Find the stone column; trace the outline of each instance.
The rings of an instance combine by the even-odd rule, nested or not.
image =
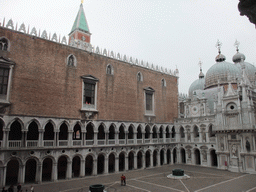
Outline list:
[[[255,141],[255,136],[254,135],[250,136],[252,137],[252,150],[256,150]]]
[[[148,167],[152,167],[153,165],[153,154],[150,154],[150,166]]]
[[[98,145],[98,132],[94,132],[94,140],[93,145],[96,146]]]
[[[19,165],[18,179],[18,183],[23,184],[24,184],[25,180],[25,165]]]
[[[134,155],[134,169],[137,169],[137,155]]]
[[[153,132],[151,131],[150,130],[149,140],[150,138],[150,143],[152,143],[153,136]]]
[[[180,150],[176,149],[177,154],[176,159],[177,157],[177,163],[181,163],[181,155]]]
[[[191,142],[194,142],[194,132],[190,133],[191,138]]]
[[[0,167],[0,186],[1,188],[5,186],[6,182],[6,166],[2,166],[4,167]]]
[[[44,145],[43,141],[44,131],[43,129],[39,129],[39,136],[38,145],[39,147],[43,147]]]
[[[128,144],[128,133],[129,132],[125,131],[125,144]]]
[[[68,146],[71,147],[73,146],[73,141],[72,143],[73,139],[73,130],[69,130],[68,133]]]
[[[53,164],[52,171],[52,180],[53,182],[57,181],[58,177],[58,173],[57,166],[58,164],[54,162]]]
[[[127,155],[125,157],[125,170],[128,171],[129,169],[128,164],[129,166],[129,159]]]
[[[210,153],[211,152],[207,151],[207,166],[210,167],[211,167],[211,160]]]
[[[67,168],[66,177],[67,179],[71,179],[72,177],[72,162],[73,161],[69,160],[67,162]]]
[[[163,143],[166,143],[166,132],[167,131],[163,130]]]
[[[80,177],[84,177],[85,175],[85,159],[81,159],[80,173]]]
[[[157,162],[156,166],[160,166],[161,165],[160,160],[160,150],[157,154]]]
[[[82,146],[85,146],[87,144],[85,143],[86,137],[86,132],[82,132]]]
[[[145,131],[142,130],[142,143],[145,143]]]
[[[37,168],[36,173],[36,180],[34,180],[38,183],[41,183],[42,181],[42,163],[41,162],[37,164],[37,166],[36,170]]]
[[[134,138],[133,136],[134,140],[134,144],[137,144],[137,131],[134,131]]]
[[[115,172],[119,172],[119,157],[117,157],[119,156],[115,157]]]
[[[3,133],[2,147],[4,148],[8,148],[8,141],[9,131],[4,130]]]
[[[200,129],[199,134],[199,143],[203,142],[202,135],[203,133]]]
[[[163,164],[167,164],[167,157],[166,159],[167,155],[167,151],[165,149],[164,151],[164,158],[163,156],[164,160],[163,158]]]
[[[144,169],[146,167],[145,164],[145,153],[142,153],[142,168]]]
[[[107,157],[105,157],[104,160],[104,173],[107,174],[108,172],[108,163],[109,161]]]
[[[97,174],[97,159],[94,159],[93,162],[93,171],[92,175],[96,176]]]
[[[195,154],[193,150],[191,152],[191,162],[194,166],[195,164]]]

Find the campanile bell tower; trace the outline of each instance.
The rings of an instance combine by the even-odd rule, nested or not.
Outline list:
[[[82,0],[80,6],[79,10],[77,15],[70,33],[69,34],[69,45],[76,47],[83,48],[81,49],[86,49],[90,46],[90,42],[91,34],[89,30],[88,24],[86,19],[83,7],[83,0]]]

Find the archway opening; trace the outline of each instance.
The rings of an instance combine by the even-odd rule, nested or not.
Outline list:
[[[9,140],[21,140],[22,138],[21,126],[19,122],[16,120],[17,121],[13,122],[10,128],[9,136]]]
[[[171,162],[171,153],[169,148],[167,151],[167,164],[170,164]]]
[[[195,156],[195,164],[200,165],[201,163],[200,155],[200,151],[197,149],[196,148],[194,152]]]
[[[164,152],[163,148],[160,152],[160,164],[163,165],[164,163]]]
[[[103,154],[101,154],[98,156],[97,165],[97,174],[103,174],[104,172],[104,166],[105,158]]]
[[[92,175],[93,171],[93,157],[91,155],[87,155],[86,159],[85,162],[86,160],[85,165],[85,175]]]
[[[109,173],[115,172],[115,156],[112,152],[109,156],[109,160],[108,161],[109,164],[108,167],[109,165],[108,169]]]
[[[150,167],[150,152],[148,151],[147,150],[146,155],[145,162],[146,160],[145,164],[146,162],[146,167]]]
[[[38,126],[34,121],[32,122],[31,122],[28,128],[27,136],[27,140],[38,140],[39,134],[38,130]]]
[[[215,150],[211,150],[210,154],[211,158],[211,166],[218,166],[218,164],[217,155]]]
[[[124,153],[120,153],[119,156],[119,171],[124,171],[125,167],[125,157]]]
[[[158,164],[157,159],[157,153],[156,149],[153,153],[153,166],[157,166],[157,162]]]
[[[175,164],[177,161],[177,154],[176,147],[173,151],[173,163]]]
[[[129,170],[135,169],[134,168],[134,156],[133,152],[130,152],[128,156],[129,162]]]
[[[80,157],[76,156],[75,156],[72,161],[72,177],[79,177],[80,175],[80,166],[81,162]]]
[[[37,163],[36,162],[34,159],[30,159],[26,162],[25,173],[25,183],[33,183],[35,182],[36,172]]]
[[[46,158],[43,162],[42,177],[42,181],[51,181],[52,179],[52,159],[48,158]]]
[[[142,153],[140,150],[137,155],[137,167],[138,169],[142,168]]]
[[[183,148],[180,150],[181,156],[181,161],[182,163],[186,163],[186,154],[184,149]]]
[[[14,159],[12,160],[10,160],[7,165],[6,178],[6,185],[13,185],[17,184],[18,180],[19,167],[19,163],[18,160]]]
[[[67,158],[65,156],[61,156],[58,161],[58,179],[66,179],[67,163]]]
[[[52,124],[53,123],[48,122],[45,127],[44,136],[44,140],[54,140],[54,128]]]

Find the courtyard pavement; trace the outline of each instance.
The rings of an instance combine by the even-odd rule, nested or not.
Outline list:
[[[233,173],[228,171],[215,169],[216,168],[207,168],[205,167],[177,164],[173,165],[165,165],[158,167],[137,170],[133,170],[124,172],[102,175],[79,178],[68,180],[60,180],[56,182],[52,182],[39,184],[33,184],[35,192],[89,192],[89,186],[93,184],[101,184],[105,185],[105,190],[108,192],[183,192],[206,192],[251,192],[256,191],[256,174],[251,174]],[[180,168],[184,169],[186,175],[190,176],[190,179],[178,180],[174,180],[166,177],[176,168]],[[120,177],[123,173],[126,176],[127,182],[126,186],[121,186],[120,181]],[[24,185],[22,188],[24,192],[32,185]]]

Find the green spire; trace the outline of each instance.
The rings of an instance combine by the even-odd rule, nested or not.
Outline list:
[[[81,2],[80,8],[77,15],[71,31],[70,33],[71,33],[76,30],[81,30],[81,31],[90,33],[89,29],[85,15],[83,8],[83,6]]]

